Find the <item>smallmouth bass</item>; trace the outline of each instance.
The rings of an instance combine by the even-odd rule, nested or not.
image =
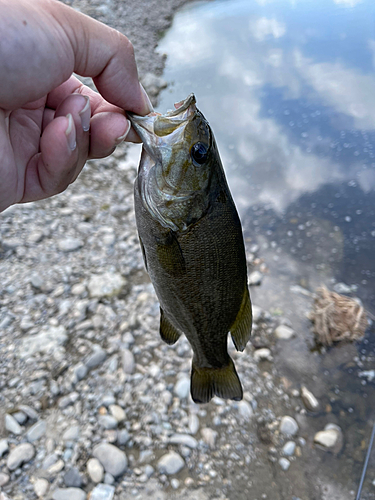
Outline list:
[[[252,313],[247,281],[247,266],[241,224],[227,183],[214,137],[208,122],[196,107],[195,97],[192,93],[187,99],[175,105],[176,109],[163,115],[155,113],[143,117],[127,113],[132,124],[143,142],[141,158],[134,191],[136,222],[145,265],[160,303],[160,336],[167,344],[174,344],[181,334],[185,334],[193,350],[191,378],[191,397],[197,403],[206,403],[215,395],[225,399],[242,400],[242,387],[233,362],[227,351],[227,336],[230,331],[236,349],[243,351],[251,335]]]

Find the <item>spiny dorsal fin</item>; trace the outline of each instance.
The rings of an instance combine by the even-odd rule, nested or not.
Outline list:
[[[171,323],[166,316],[163,310],[160,307],[160,335],[163,341],[170,345],[173,345],[179,338],[181,334],[178,331]]]
[[[243,298],[240,309],[234,322],[230,330],[233,342],[237,350],[242,351],[245,349],[246,345],[249,340],[251,335],[252,321],[252,311],[249,292],[247,285],[245,287]]]
[[[243,393],[241,383],[237,374],[233,361],[229,358],[229,363],[221,368],[200,368],[195,365],[193,360],[191,378],[191,394],[192,398],[195,403],[208,403],[212,397],[216,395],[221,398],[226,399],[230,399],[238,401],[242,399]]]

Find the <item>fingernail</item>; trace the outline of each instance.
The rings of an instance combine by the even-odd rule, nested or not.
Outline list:
[[[146,92],[142,84],[140,83],[141,90],[143,94],[144,98],[144,101],[146,106],[148,110],[148,113],[150,113],[154,111],[154,109],[149,97]]]
[[[68,126],[65,132],[67,140],[68,145],[71,151],[74,151],[76,147],[76,131],[72,115],[69,113],[66,117],[68,120]]]
[[[91,111],[90,101],[88,96],[81,96],[85,98],[86,102],[83,108],[79,113],[80,119],[81,117],[81,122],[83,130],[86,132],[88,131],[90,127]]]
[[[127,130],[126,131],[123,135],[119,137],[115,140],[115,144],[117,145],[124,141],[126,138],[130,130],[131,126],[131,124],[129,120],[127,120],[128,126]]]

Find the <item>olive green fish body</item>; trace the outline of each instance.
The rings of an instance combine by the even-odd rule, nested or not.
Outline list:
[[[161,336],[167,343],[174,343],[182,333],[186,335],[194,351],[191,385],[192,398],[197,402],[208,402],[215,394],[223,398],[242,399],[242,389],[232,361],[227,352],[227,335],[230,330],[237,349],[243,350],[251,333],[251,307],[247,284],[246,258],[240,221],[226,181],[218,152],[211,133],[208,150],[210,154],[209,174],[204,174],[200,183],[193,178],[196,186],[190,190],[175,189],[175,198],[171,192],[171,186],[176,186],[176,180],[156,193],[153,192],[153,184],[158,182],[150,175],[158,159],[149,155],[146,149],[142,155],[138,177],[135,183],[135,209],[137,226],[146,266],[161,306]],[[182,170],[188,172],[189,167],[187,157],[181,154]],[[182,183],[181,172],[174,175],[178,183]],[[179,169],[175,162],[169,169]],[[184,142],[189,138],[185,133]],[[153,196],[154,204],[149,200]],[[169,196],[164,196],[166,190]]]

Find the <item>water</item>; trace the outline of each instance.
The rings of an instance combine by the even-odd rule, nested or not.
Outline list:
[[[375,297],[375,93],[374,63],[375,59],[374,2],[350,0],[296,1],[260,1],[226,0],[190,5],[176,15],[173,25],[159,45],[159,51],[168,54],[164,77],[171,85],[162,95],[159,110],[164,111],[193,91],[197,97],[198,105],[208,119],[215,133],[233,194],[245,226],[254,224],[254,210],[263,213],[255,218],[256,225],[250,232],[265,234],[269,241],[276,241],[283,251],[293,254],[297,260],[310,264],[327,280],[331,278],[358,286],[358,294],[372,310]],[[321,228],[313,233],[308,228],[312,226]]]
[[[192,92],[196,93],[198,107],[202,110],[214,130],[231,189],[242,220],[247,242],[258,244],[269,271],[259,289],[252,289],[252,300],[273,313],[286,315],[301,334],[289,344],[279,344],[274,364],[280,377],[285,377],[294,384],[306,384],[320,397],[324,410],[310,420],[311,432],[321,430],[327,422],[336,421],[344,431],[345,447],[338,456],[306,452],[305,463],[290,481],[298,481],[305,476],[323,478],[328,470],[333,483],[340,485],[342,494],[335,495],[326,482],[326,496],[318,497],[311,486],[310,498],[355,498],[348,490],[359,482],[366,440],[370,434],[375,412],[375,382],[359,377],[359,371],[373,369],[375,365],[375,344],[370,330],[362,343],[339,346],[322,353],[311,352],[312,338],[308,339],[309,323],[305,316],[311,305],[311,298],[298,294],[297,284],[312,290],[324,282],[330,289],[337,282],[345,282],[370,311],[375,312],[375,3],[371,0],[222,0],[190,4],[177,13],[172,26],[160,42],[158,50],[167,55],[164,77],[170,85],[161,95],[158,111],[164,112]],[[362,499],[374,497],[374,460],[372,460]],[[286,491],[287,477],[278,475],[276,479],[281,492]],[[236,498],[242,498],[240,487]]]

